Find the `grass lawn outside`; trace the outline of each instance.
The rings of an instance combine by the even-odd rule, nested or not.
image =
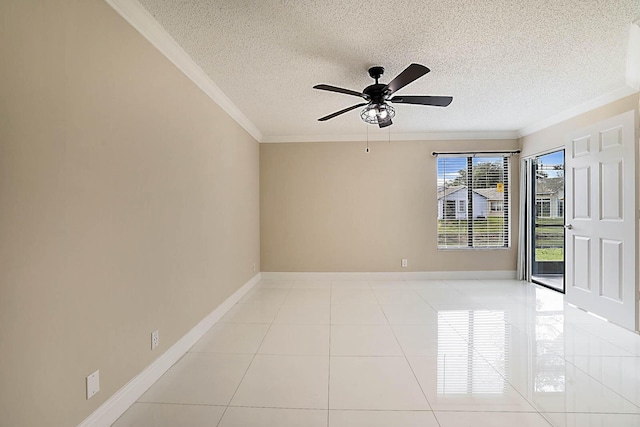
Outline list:
[[[473,219],[473,235],[474,247],[502,247],[504,243],[504,221],[502,217],[487,217],[489,218]],[[468,244],[468,220],[463,220],[448,219],[444,220],[438,220],[438,247],[466,247]]]
[[[535,253],[535,261],[564,261],[564,247],[557,247],[555,248],[536,248]]]
[[[488,217],[490,218],[478,219],[473,219],[473,228],[475,232],[495,231],[503,229],[504,221],[502,217]],[[467,233],[468,221],[464,220],[447,219],[445,220],[438,220],[438,231],[441,233]]]

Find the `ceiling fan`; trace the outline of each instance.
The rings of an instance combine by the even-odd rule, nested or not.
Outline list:
[[[313,87],[315,89],[323,90],[361,97],[367,102],[357,104],[318,119],[318,121],[325,121],[360,107],[366,106],[361,113],[361,119],[370,124],[378,124],[382,128],[392,125],[392,119],[395,115],[395,109],[387,102],[445,107],[449,105],[454,99],[450,96],[397,96],[391,97],[395,92],[430,72],[429,68],[419,64],[413,63],[387,84],[379,83],[379,78],[384,74],[384,67],[376,66],[369,68],[368,72],[371,78],[375,79],[375,84],[368,86],[360,92],[324,84],[320,84]]]

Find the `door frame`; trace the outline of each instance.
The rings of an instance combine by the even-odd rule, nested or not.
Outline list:
[[[525,186],[525,194],[520,196],[525,198],[525,205],[524,203],[525,214],[524,219],[525,231],[524,235],[525,239],[524,245],[525,251],[525,281],[565,294],[566,292],[566,256],[564,256],[563,289],[559,290],[550,286],[532,279],[533,271],[532,272],[535,251],[534,247],[535,219],[534,211],[535,207],[535,194],[533,194],[534,182],[535,178],[533,175],[533,161],[538,157],[553,153],[560,151],[565,151],[565,144],[534,153],[528,155],[522,158],[520,166],[525,168],[526,185]],[[566,186],[566,176],[565,179],[565,200],[567,191]],[[566,212],[563,212],[565,219],[566,223]],[[565,153],[565,166],[566,164],[566,151]]]

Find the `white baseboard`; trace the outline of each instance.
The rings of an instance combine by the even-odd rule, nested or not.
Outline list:
[[[440,271],[418,272],[262,272],[261,275],[262,280],[390,280],[394,281],[409,280],[467,280],[471,279],[486,280],[501,280],[516,279],[516,270],[505,270],[503,271]]]
[[[221,318],[250,290],[260,281],[262,273],[258,273],[229,297],[165,352],[106,401],[88,417],[77,427],[109,427],[173,365]]]

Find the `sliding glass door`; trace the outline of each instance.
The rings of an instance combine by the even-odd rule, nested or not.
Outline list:
[[[564,293],[564,273],[565,269],[564,254],[565,213],[564,208],[565,179],[564,174],[564,149],[535,157],[531,163],[531,182],[529,218],[531,226],[531,244],[530,248],[531,272],[531,280]]]

